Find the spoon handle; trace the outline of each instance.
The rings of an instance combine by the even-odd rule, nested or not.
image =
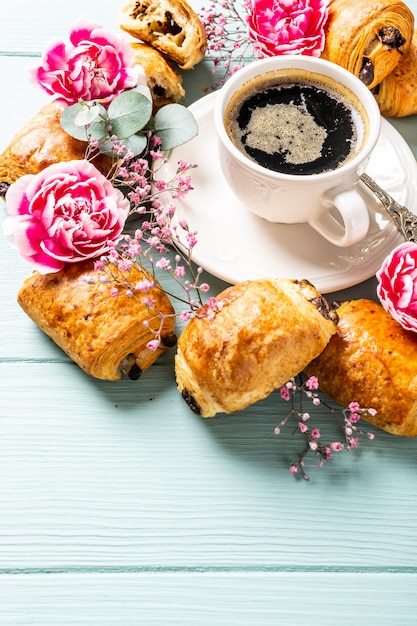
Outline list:
[[[361,177],[362,182],[371,190],[380,201],[390,216],[398,230],[402,234],[406,241],[417,242],[417,216],[410,211],[405,207],[401,205],[397,202],[374,181],[371,177],[364,173]]]

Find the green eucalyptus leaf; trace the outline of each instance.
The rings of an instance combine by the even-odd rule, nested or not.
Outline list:
[[[152,112],[152,102],[143,94],[133,89],[120,93],[110,104],[108,110],[109,122],[112,128],[111,133],[117,136],[119,140],[123,140],[133,135],[145,127],[151,116]]]
[[[123,143],[127,148],[127,149],[133,153],[133,156],[138,156],[143,153],[147,145],[147,136],[141,133],[137,133],[124,140]]]
[[[60,123],[65,132],[66,132],[71,136],[75,138],[83,141],[87,141],[87,131],[85,126],[79,126],[75,121],[76,117],[79,115],[83,108],[83,106],[79,104],[74,104],[64,109],[61,115]]]
[[[134,89],[134,91],[138,91],[137,92],[142,94],[152,103],[153,101],[151,92],[149,88],[146,84],[142,85],[137,85]]]
[[[155,128],[155,132],[161,140],[162,144],[162,150],[169,150],[188,141],[198,133],[198,125],[193,115],[187,108],[179,104],[175,103],[166,105],[157,111],[154,121]]]
[[[85,112],[86,106],[78,103],[64,109],[61,115],[60,122],[63,129],[71,136],[82,141],[88,141],[88,137],[91,136],[96,139],[102,139],[106,134],[106,121],[97,118],[99,116],[107,116],[107,112],[102,105],[97,104],[89,108],[98,110],[98,114],[94,113],[96,121],[90,124],[85,120],[89,117]],[[84,118],[85,123],[81,124]]]
[[[80,111],[75,117],[74,121],[76,125],[81,126],[85,126],[90,124],[96,121],[99,116],[101,111],[100,106],[96,105],[89,106],[87,105],[83,105]]]
[[[104,119],[105,120],[101,119],[95,122],[94,122],[88,127],[87,131],[90,138],[95,140],[102,141],[109,135],[108,126],[108,120]]]
[[[112,158],[113,157],[117,156],[113,150],[114,145],[112,141],[108,140],[109,141],[102,142],[100,145],[100,152],[107,156]]]

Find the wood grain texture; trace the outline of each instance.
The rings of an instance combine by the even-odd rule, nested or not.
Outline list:
[[[311,465],[311,483],[297,483],[287,469],[302,444],[301,437],[294,440],[290,433],[274,437],[274,429],[288,407],[276,396],[238,414],[205,420],[194,415],[173,388],[172,354],[167,354],[137,382],[127,381],[110,384],[90,379],[72,363],[16,363],[0,364],[5,412],[0,423],[0,501],[4,504],[0,524],[1,567],[83,567],[118,566],[199,567],[225,566],[287,567],[291,566],[412,567],[417,561],[414,517],[417,506],[416,442],[378,433],[375,440],[317,470]],[[323,436],[338,436],[335,426],[323,427]],[[17,398],[13,381],[20,378],[24,392]],[[399,485],[407,486],[407,498]]]
[[[84,626],[88,625],[113,626],[266,626],[282,624],[286,626],[300,626],[306,624],[326,626],[341,626],[371,624],[382,626],[414,626],[417,607],[415,590],[416,578],[413,574],[367,573],[352,574],[275,572],[185,572],[144,572],[123,574],[36,574],[17,576],[3,575],[0,580],[0,623],[5,626],[20,626],[28,624],[35,626]]]
[[[417,441],[393,437],[370,427],[377,437],[319,469],[312,458],[309,468],[310,482],[295,479],[288,470],[303,442],[289,428],[277,438],[273,430],[289,409],[277,394],[238,414],[205,420],[189,411],[175,388],[172,348],[139,381],[101,382],[87,376],[25,316],[16,303],[16,292],[30,271],[0,234],[0,329],[0,626],[96,625],[193,626],[284,626],[366,624],[370,626],[414,626],[417,618]],[[2,84],[0,135],[2,147],[47,98],[26,81],[27,68],[37,63],[45,43],[56,37],[65,37],[72,22],[80,16],[95,19],[108,28],[117,30],[117,5],[74,0],[61,6],[49,0],[34,5],[28,0],[16,0],[3,16],[0,61]],[[189,103],[206,93],[214,79],[208,62],[183,75]],[[341,438],[338,424],[318,407],[310,410],[325,439]],[[417,126],[413,118],[393,122],[417,154]],[[335,297],[376,297],[373,279]],[[221,281],[207,276],[214,293],[226,286]],[[6,214],[5,203],[0,201],[0,222]],[[408,1],[409,6],[417,13],[417,0]]]

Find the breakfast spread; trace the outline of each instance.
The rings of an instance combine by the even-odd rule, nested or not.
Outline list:
[[[243,281],[218,294],[214,308],[203,307],[187,324],[179,339],[175,359],[176,388],[193,411],[205,417],[242,410],[267,396],[301,372],[318,377],[321,389],[341,405],[354,400],[377,411],[368,417],[379,427],[395,435],[417,436],[417,335],[403,330],[381,306],[367,300],[349,301],[334,309],[307,280],[280,278]],[[125,293],[109,298],[108,279],[90,260],[67,265],[63,270],[50,274],[35,273],[24,282],[17,299],[24,312],[89,375],[104,380],[119,380],[124,374],[136,380],[166,348],[176,344],[174,307],[159,283],[142,266],[129,267],[131,283],[146,279],[153,283],[147,294],[152,303]],[[321,57],[343,66],[361,79],[374,94],[382,114],[399,117],[416,113],[417,34],[412,13],[403,2],[334,0],[330,3],[325,47]],[[202,22],[185,0],[130,0],[119,12],[119,27],[137,40],[130,43],[137,65],[142,66],[151,92],[153,112],[169,103],[178,103],[185,94],[182,79],[172,62],[186,71],[202,60],[208,42]],[[68,135],[60,125],[61,109],[53,102],[46,105],[23,126],[0,156],[0,182],[10,185],[25,174],[36,174],[52,164],[85,157],[85,143]],[[112,165],[109,157],[101,154],[93,161],[99,172],[107,173]],[[126,280],[123,271],[114,266],[112,278],[116,283]],[[148,347],[157,332],[161,340],[153,351]]]
[[[321,57],[343,66],[361,78],[374,92],[382,113],[391,116],[410,115],[417,111],[414,85],[416,72],[416,36],[414,36],[414,16],[405,3],[379,0],[372,5],[364,0],[334,0],[330,5],[326,31],[326,44]],[[169,61],[176,63],[183,69],[190,69],[203,59],[207,40],[203,25],[196,13],[184,0],[154,0],[129,1],[119,12],[119,26],[135,38],[131,45],[135,55],[135,62],[143,67],[156,109],[170,102],[178,102],[184,95],[181,76]],[[59,110],[51,102],[23,126],[0,156],[0,183],[10,184],[26,173],[35,173],[53,163],[83,157],[85,148],[83,143],[66,135],[59,123]],[[101,170],[109,167],[104,157],[95,165]]]

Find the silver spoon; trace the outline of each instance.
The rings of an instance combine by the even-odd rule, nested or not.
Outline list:
[[[399,232],[402,234],[406,241],[417,242],[417,216],[396,201],[375,182],[371,177],[365,173],[360,176],[362,181],[375,195],[379,199],[391,218]]]

